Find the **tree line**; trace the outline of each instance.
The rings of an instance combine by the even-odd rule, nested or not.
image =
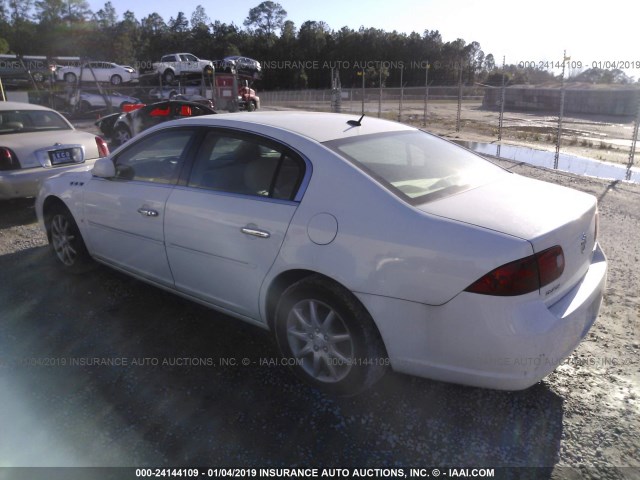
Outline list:
[[[139,19],[129,9],[120,16],[109,1],[99,11],[92,12],[86,0],[0,0],[0,52],[25,55],[76,56],[131,65],[144,72],[164,54],[182,51],[191,52],[201,58],[214,60],[233,55],[243,55],[260,61],[263,67],[261,89],[329,88],[331,84],[331,68],[339,70],[342,87],[362,86],[362,74],[368,87],[386,86],[423,86],[427,80],[431,85],[455,85],[461,80],[465,85],[502,83],[502,70],[497,68],[492,53],[485,54],[478,42],[460,39],[444,42],[438,30],[406,33],[361,27],[355,30],[346,26],[334,31],[323,21],[307,21],[298,27],[287,16],[286,10],[278,3],[266,0],[250,10],[242,26],[210,18],[201,4],[188,17],[182,10],[166,21],[156,12]],[[550,72],[530,67],[523,69],[510,65],[505,71],[507,83],[539,83],[555,79]]]

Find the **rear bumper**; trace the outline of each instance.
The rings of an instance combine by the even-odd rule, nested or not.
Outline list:
[[[20,170],[0,171],[0,200],[19,198],[32,197],[37,195],[41,185],[47,179],[65,172],[80,171],[87,171],[92,169],[96,159],[88,160],[81,164],[75,164],[62,167],[48,168],[38,167]]]
[[[591,264],[585,276],[565,295],[551,306],[546,306],[537,293],[518,297],[494,297],[463,292],[447,304],[435,307],[406,301],[361,294],[357,295],[374,318],[387,348],[392,367],[399,372],[455,383],[502,390],[518,390],[528,388],[550,373],[570,355],[587,333],[597,317],[606,286],[607,261],[600,247],[596,246]]]

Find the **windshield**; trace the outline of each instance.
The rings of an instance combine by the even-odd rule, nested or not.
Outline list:
[[[376,179],[390,190],[411,204],[419,204],[476,187],[491,180],[503,172],[501,168],[466,150],[425,132],[415,131],[374,134],[331,141],[324,143]]]
[[[62,116],[55,112],[43,110],[13,110],[9,111],[0,111],[0,135],[27,132],[57,130],[72,130],[70,126]]]

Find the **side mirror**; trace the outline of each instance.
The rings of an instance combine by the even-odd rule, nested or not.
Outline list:
[[[93,176],[104,178],[111,178],[115,177],[116,173],[115,167],[112,160],[108,157],[104,157],[96,160],[94,164],[93,168],[91,172]]]

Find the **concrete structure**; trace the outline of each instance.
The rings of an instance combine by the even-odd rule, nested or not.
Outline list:
[[[564,113],[568,113],[635,116],[637,108],[637,96],[640,90],[637,86],[629,85],[594,85],[579,83],[566,83]],[[507,87],[505,91],[505,110],[518,111],[527,110],[558,113],[560,106],[561,89],[559,84],[555,85],[518,85]],[[500,87],[486,88],[483,100],[483,108],[500,109]]]

